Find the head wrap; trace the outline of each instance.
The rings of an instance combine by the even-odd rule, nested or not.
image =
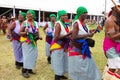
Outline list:
[[[22,12],[18,13],[24,17],[24,21],[26,18],[26,13]]]
[[[77,13],[75,17],[75,21],[77,19],[83,14],[88,12],[86,8],[82,6],[78,7],[78,8],[76,12]]]
[[[58,20],[59,20],[61,16],[66,14],[68,13],[64,10],[60,10],[59,12],[58,10]]]
[[[34,10],[28,10],[27,13],[31,13],[33,16],[35,20],[36,16],[36,15]]]
[[[50,14],[50,18],[53,17],[57,18],[56,17],[56,15],[54,14]]]

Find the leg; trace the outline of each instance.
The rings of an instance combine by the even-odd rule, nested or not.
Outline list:
[[[29,78],[30,77],[28,73],[28,69],[23,68],[22,71],[22,76],[26,78]]]
[[[21,67],[20,63],[16,61],[15,60],[16,69],[20,69]]]
[[[55,80],[67,79],[67,77],[63,76],[55,75]]]
[[[50,44],[46,42],[46,54],[48,63],[51,64],[51,60],[50,53]]]
[[[108,68],[109,68],[104,75],[104,79],[102,80],[115,80],[113,79],[115,74],[116,69],[116,65],[115,60],[116,62],[115,58],[108,58]]]
[[[120,57],[118,57],[117,56],[116,61],[115,63],[117,64],[115,64],[118,69],[117,70],[115,73],[115,77],[114,75],[113,80],[120,80]]]
[[[47,58],[48,63],[51,64],[51,57],[49,55]]]
[[[33,74],[33,75],[36,74],[35,71],[34,73],[32,69],[28,69],[28,73]]]
[[[4,36],[6,33],[6,29],[2,29]]]

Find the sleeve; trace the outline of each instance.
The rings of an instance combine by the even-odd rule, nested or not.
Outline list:
[[[38,24],[35,20],[36,28],[39,28]]]

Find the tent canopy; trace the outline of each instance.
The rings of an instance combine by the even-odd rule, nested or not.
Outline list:
[[[68,0],[0,0],[0,7],[6,7],[13,8],[15,5],[15,8],[26,9],[30,9],[37,10],[41,9],[39,10],[46,11],[57,12],[59,10],[63,10],[63,9],[67,11],[69,13],[76,13],[76,9],[80,6],[85,6],[88,10],[88,14],[93,15],[102,15],[102,11],[104,11],[104,0],[76,0],[72,1]]]

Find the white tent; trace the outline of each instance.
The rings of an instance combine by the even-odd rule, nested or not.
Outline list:
[[[103,10],[104,12],[104,2],[106,1],[102,0],[0,0],[0,7],[8,7],[13,8],[15,5],[15,8],[26,9],[30,9],[37,10],[41,9],[43,11],[48,11],[57,12],[59,10],[63,10],[63,9],[67,11],[69,13],[75,13],[77,8],[80,6],[85,6],[87,8],[90,15],[101,15],[102,13]]]

